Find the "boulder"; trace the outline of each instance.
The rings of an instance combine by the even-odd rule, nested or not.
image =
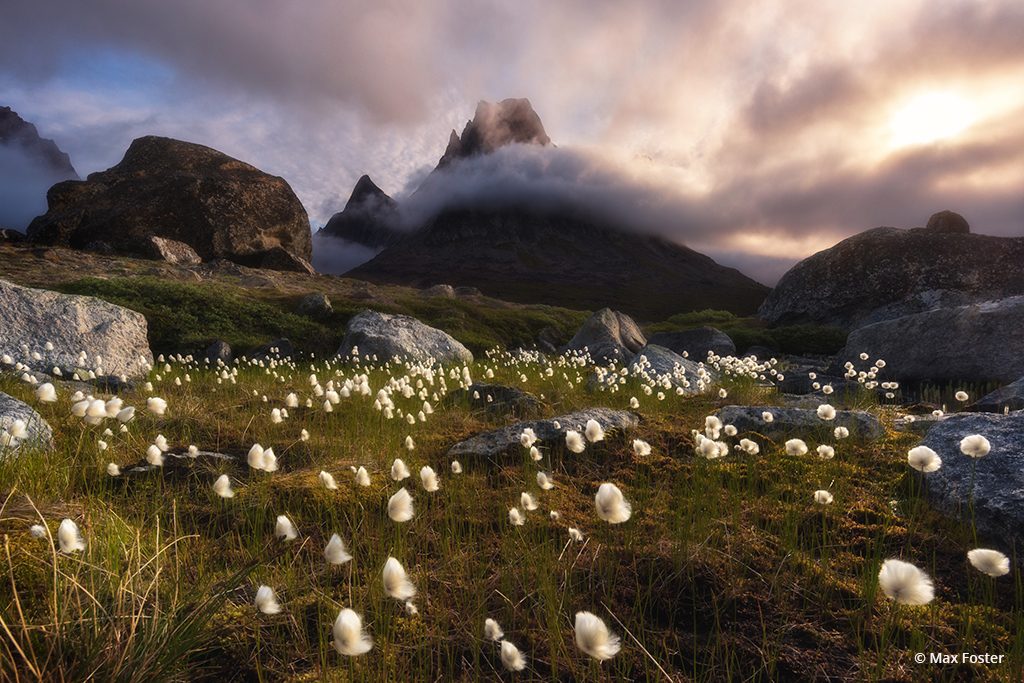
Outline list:
[[[687,330],[672,332],[662,332],[654,334],[649,338],[648,342],[668,349],[680,355],[686,354],[687,358],[699,361],[706,361],[710,351],[719,356],[734,356],[736,352],[735,344],[729,336],[714,327],[705,326]]]
[[[278,338],[267,343],[255,350],[252,355],[252,359],[262,359],[273,358],[277,359],[294,358],[295,354],[295,350],[293,345],[288,338]]]
[[[333,308],[330,300],[328,296],[321,292],[313,292],[302,297],[298,303],[297,310],[301,314],[313,317],[323,317],[333,312]]]
[[[435,297],[451,299],[455,298],[455,289],[452,285],[446,284],[437,284],[423,290],[421,290],[421,294],[426,297]]]
[[[194,454],[169,452],[164,454],[164,463],[162,467],[155,466],[143,459],[131,466],[122,467],[122,478],[130,478],[135,477],[159,470],[166,476],[176,477],[193,476],[198,472],[202,472],[208,475],[215,476],[227,465],[233,464],[237,460],[236,456],[210,451],[198,451]]]
[[[1024,410],[1024,376],[1017,380],[984,396],[968,407],[970,411],[1000,413]]]
[[[646,339],[640,328],[630,316],[604,307],[586,320],[564,350],[582,352],[587,350],[595,362],[602,363],[616,362],[620,364],[629,362],[638,351],[646,345]]]
[[[889,227],[876,228],[851,237],[800,262],[784,275],[761,306],[758,315],[771,324],[813,323],[834,325],[850,331],[867,323],[946,306],[1024,295],[1024,237],[998,237],[968,233],[962,217],[945,212],[932,217],[928,227],[905,230]]]
[[[152,235],[146,243],[149,247],[147,255],[152,258],[176,265],[194,265],[202,263],[202,259],[191,246],[183,242],[164,238]]]
[[[960,413],[932,426],[922,443],[935,451],[942,458],[942,468],[925,476],[927,496],[936,508],[970,523],[969,505],[973,487],[974,519],[979,533],[995,542],[993,546],[1008,552],[1015,544],[1018,550],[1024,546],[1024,413],[1015,413],[1007,416],[975,413]],[[985,457],[974,459],[962,454],[958,445],[961,439],[972,434],[982,434],[991,443],[991,452]]]
[[[674,387],[683,387],[686,394],[690,395],[700,393],[699,383],[704,379],[705,386],[717,379],[717,374],[699,364],[684,357],[666,348],[653,344],[647,344],[632,357],[631,366],[635,374],[656,381],[667,379]]]
[[[210,345],[205,351],[203,357],[210,365],[216,365],[219,360],[225,364],[230,364],[233,359],[233,352],[229,344],[221,340],[217,340]]]
[[[156,236],[188,244],[203,260],[223,258],[250,266],[307,271],[312,248],[308,216],[289,185],[281,178],[272,176],[209,147],[161,137],[147,136],[133,141],[121,162],[105,171],[91,174],[86,181],[67,181],[56,184],[47,192],[48,212],[32,221],[27,233],[36,242],[81,248],[100,241],[127,253],[148,254],[150,237]]]
[[[1024,355],[1020,351],[1024,346],[1024,295],[1001,300],[947,309],[940,309],[876,323],[857,329],[849,335],[846,347],[837,357],[833,373],[842,373],[841,364],[849,360],[855,362],[860,353],[867,353],[873,359],[883,358],[886,362],[884,378],[904,382],[926,381],[937,382],[1012,382],[1024,375]]]
[[[752,432],[774,440],[792,437],[807,439],[820,439],[830,444],[834,441],[832,433],[836,427],[843,426],[849,430],[850,437],[870,441],[876,440],[884,436],[884,429],[877,417],[867,411],[857,410],[837,410],[835,419],[827,421],[818,417],[816,409],[772,406],[724,406],[716,413],[723,424],[736,426],[740,436]],[[773,416],[772,422],[764,422],[763,412],[770,412]]]
[[[343,341],[337,352],[340,356],[353,355],[357,350],[360,357],[371,356],[382,362],[393,359],[401,359],[419,362],[429,362],[433,360],[441,364],[473,362],[473,355],[465,346],[443,331],[429,326],[410,316],[382,313],[366,309],[355,316],[349,321]]]
[[[30,406],[0,391],[0,459],[23,444],[37,447],[48,448],[52,447],[52,430],[48,423]],[[8,432],[16,420],[24,421],[26,429],[26,435],[20,439],[13,439],[9,436]]]
[[[473,383],[466,389],[456,389],[448,394],[447,401],[453,404],[467,402],[472,409],[485,411],[490,414],[501,415],[512,415],[523,417],[536,413],[542,408],[542,403],[536,396],[515,387],[494,384],[478,383]]]
[[[92,297],[66,294],[24,287],[0,279],[0,353],[35,369],[48,372],[56,365],[66,377],[79,368],[93,370],[98,375],[108,374],[133,376],[145,373],[153,361],[147,337],[148,328],[145,318],[139,313]],[[50,352],[44,348],[48,341],[55,347]],[[31,355],[37,352],[43,357],[36,361]],[[79,358],[82,352],[88,355],[84,362]]]
[[[448,456],[454,458],[471,456],[484,457],[496,457],[515,449],[521,449],[520,436],[524,429],[529,427],[535,432],[540,445],[564,447],[565,432],[570,429],[582,432],[588,420],[595,419],[606,432],[611,429],[626,430],[634,428],[638,425],[638,418],[634,413],[606,408],[591,408],[565,415],[548,419],[521,422],[499,429],[479,434],[456,444],[449,449]]]

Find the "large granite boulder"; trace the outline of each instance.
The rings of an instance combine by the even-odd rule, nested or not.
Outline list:
[[[0,279],[0,353],[37,370],[48,372],[57,366],[66,376],[78,369],[92,370],[98,375],[108,374],[133,376],[147,372],[153,361],[147,336],[147,322],[140,313],[91,297],[66,294],[24,287]],[[48,342],[54,347],[51,351],[45,348]],[[33,358],[34,354],[40,354],[40,360]]]
[[[366,309],[352,318],[347,325],[345,336],[338,350],[338,356],[351,356],[357,350],[360,357],[373,357],[382,362],[393,359],[401,359],[422,362],[433,360],[442,364],[473,362],[473,355],[465,346],[443,331],[429,326],[410,316],[382,313]]]
[[[47,196],[49,211],[33,220],[28,230],[30,238],[38,242],[83,248],[92,243],[106,243],[120,251],[146,255],[152,253],[151,237],[155,236],[188,244],[203,260],[222,258],[252,266],[305,271],[312,252],[308,215],[286,181],[203,145],[148,135],[133,141],[121,162],[105,171],[91,174],[86,181],[66,181],[53,186]]]
[[[0,391],[0,458],[22,445],[27,445],[35,447],[50,448],[52,444],[52,430],[48,423],[32,408],[26,404]],[[25,423],[25,435],[19,438],[14,438],[9,435],[14,423],[19,420]]]
[[[1024,410],[1024,376],[1008,385],[989,393],[970,405],[969,409],[973,411],[982,412],[1002,413],[1008,411]]]
[[[932,309],[938,306],[957,305],[1024,294],[1024,238],[996,237],[969,233],[961,216],[936,214],[929,222],[930,227],[905,230],[887,227],[873,229],[847,239],[800,262],[784,275],[761,306],[758,314],[770,324],[814,323],[836,325],[848,331],[866,323]]]
[[[851,438],[873,441],[884,436],[884,429],[877,417],[869,412],[860,410],[837,410],[834,420],[821,420],[815,409],[807,408],[771,406],[733,406],[722,407],[716,414],[723,424],[735,426],[741,436],[747,433],[755,432],[773,440],[792,437],[808,439],[819,438],[832,442],[831,434],[836,427],[844,427],[849,430]],[[769,423],[763,419],[764,412],[771,412],[773,419]]]
[[[631,369],[637,375],[657,382],[667,380],[673,387],[682,387],[687,395],[696,394],[717,378],[717,374],[699,364],[663,347],[653,344],[647,344],[636,353],[630,362]]]
[[[887,364],[884,373],[886,379],[902,381],[965,382],[1013,382],[1024,374],[1024,295],[1001,300],[926,312],[872,324],[855,330],[849,335],[846,347],[837,357],[837,365],[832,370],[841,373],[842,362],[853,361],[862,353],[867,353],[873,359],[883,358]]]
[[[994,542],[994,546],[1008,552],[1015,544],[1019,552],[1024,545],[1024,413],[1015,413],[1007,416],[973,413],[960,413],[932,426],[922,443],[935,451],[942,458],[942,468],[927,475],[927,494],[935,506],[946,513],[970,522],[969,504],[973,494],[974,520],[980,533]],[[961,438],[979,433],[991,443],[991,452],[984,457],[975,459],[961,453],[959,446]]]
[[[566,350],[583,352],[585,349],[597,363],[617,362],[621,364],[630,361],[636,352],[646,345],[646,339],[640,328],[630,316],[604,307],[586,320],[568,344]]]
[[[682,331],[654,333],[648,340],[649,343],[663,347],[681,355],[685,353],[687,358],[700,361],[707,360],[710,351],[719,356],[734,356],[736,352],[736,347],[732,339],[725,333],[713,327],[706,326]]]
[[[566,430],[575,430],[583,433],[586,423],[592,419],[597,421],[606,432],[612,429],[625,430],[636,428],[639,418],[632,412],[615,410],[607,408],[591,408],[561,416],[547,419],[521,422],[499,429],[479,434],[456,444],[449,449],[448,456],[455,458],[472,456],[481,457],[496,457],[522,447],[519,437],[526,428],[532,428],[537,438],[539,446],[557,446],[564,447]]]
[[[449,393],[446,399],[446,403],[453,404],[467,402],[470,407],[476,410],[481,410],[492,415],[512,415],[523,417],[536,413],[541,410],[543,404],[536,396],[519,388],[495,384],[479,383],[473,383],[465,389],[457,389]]]

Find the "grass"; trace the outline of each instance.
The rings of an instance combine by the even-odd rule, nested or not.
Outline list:
[[[142,411],[122,434],[113,420],[93,428],[70,416],[70,388],[61,388],[58,403],[37,406],[55,430],[54,450],[27,449],[0,459],[0,530],[4,535],[0,592],[0,680],[115,680],[466,681],[503,677],[497,646],[483,638],[483,619],[494,617],[529,660],[518,680],[679,680],[1020,680],[1024,658],[1024,590],[1019,570],[994,582],[970,569],[963,554],[974,545],[971,528],[939,516],[926,504],[904,458],[915,437],[892,431],[875,444],[841,441],[834,460],[784,456],[782,444],[762,440],[762,454],[710,461],[694,457],[692,432],[716,406],[738,400],[778,403],[779,397],[748,382],[725,380],[731,398],[648,396],[632,377],[615,392],[594,390],[586,369],[554,363],[551,375],[502,355],[472,365],[473,377],[522,387],[542,397],[549,416],[599,404],[624,409],[636,395],[642,423],[573,455],[558,443],[544,443],[540,464],[517,450],[507,458],[463,460],[464,474],[452,475],[447,450],[454,442],[505,421],[464,404],[444,405],[439,375],[406,370],[318,364],[315,371],[323,384],[366,373],[372,393],[343,400],[328,414],[310,388],[308,361],[239,367],[234,383],[211,370],[176,363],[151,373],[152,391],[128,390],[124,402],[142,408],[150,394],[165,397],[170,407],[162,418]],[[886,557],[901,557],[925,569],[936,581],[938,599],[925,608],[897,607],[877,591],[877,569]],[[144,474],[109,478],[106,463],[137,463],[158,432],[178,451],[190,444],[240,458],[235,463],[197,461]],[[594,611],[624,640],[618,657],[599,665],[574,648],[571,619],[577,610]],[[376,644],[369,654],[350,660],[331,647],[330,625],[343,605],[360,612]],[[418,590],[416,617],[383,593],[379,573],[389,554],[403,562]],[[409,463],[417,516],[397,525],[385,513],[388,498],[400,486],[386,476],[395,456]],[[593,514],[593,493],[604,480],[618,484],[632,504],[634,516],[623,525],[606,525]],[[28,534],[29,524],[43,523],[52,535],[64,516],[77,520],[88,543],[85,552],[68,556]],[[1007,654],[1002,666],[918,666],[911,659],[919,651]],[[371,406],[377,389],[423,381],[424,396],[392,394],[399,415],[389,420]],[[247,469],[244,455],[253,442],[275,447],[281,470],[272,474]],[[521,528],[508,525],[507,512],[523,491],[533,492],[542,505]],[[274,586],[285,609],[277,616],[260,615],[251,602],[259,584]],[[340,533],[354,559],[341,567],[328,567],[321,552],[333,532]],[[315,400],[276,425],[268,417],[292,391]],[[301,537],[288,545],[272,538],[277,514],[291,517]],[[427,494],[415,474],[428,463],[441,474],[441,491]],[[0,376],[0,390],[32,403],[31,388],[10,376]],[[219,500],[209,487],[221,472],[230,474],[237,496]],[[348,467],[362,465],[371,472],[371,487],[355,487]],[[425,397],[436,411],[411,426],[400,415],[419,412]],[[540,492],[534,478],[539,467],[552,474],[557,488]],[[335,474],[340,490],[328,492],[317,479],[321,468]],[[815,489],[831,490],[836,502],[822,508],[810,499]],[[654,452],[639,458],[630,447],[633,438],[648,440]],[[568,542],[569,525],[585,533],[584,543]],[[867,405],[889,421],[890,408]],[[414,452],[402,447],[407,434],[416,440]]]
[[[675,332],[709,325],[719,329],[731,337],[741,354],[753,346],[762,346],[782,353],[794,355],[829,355],[837,353],[844,347],[847,334],[837,327],[810,324],[770,327],[755,317],[740,317],[728,311],[707,309],[674,315],[663,321],[646,326],[645,331],[649,336],[659,332]]]

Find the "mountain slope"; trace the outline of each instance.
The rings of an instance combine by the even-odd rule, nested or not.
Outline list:
[[[403,235],[393,227],[398,221],[398,204],[376,185],[368,175],[363,175],[357,182],[343,211],[334,214],[321,231],[322,233],[374,248],[386,247],[398,241]]]

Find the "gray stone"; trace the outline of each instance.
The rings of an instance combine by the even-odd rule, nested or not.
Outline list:
[[[539,445],[564,447],[565,431],[572,429],[582,432],[588,420],[595,419],[606,432],[611,429],[624,430],[635,428],[638,423],[638,418],[634,413],[603,408],[591,408],[565,415],[548,419],[521,422],[499,429],[479,434],[456,444],[448,452],[448,457],[464,457],[471,456],[496,457],[517,448],[521,450],[520,436],[525,428],[532,428],[537,436]]]
[[[537,413],[542,407],[542,403],[536,396],[515,387],[493,384],[473,383],[466,389],[457,389],[448,394],[447,400],[452,403],[468,402],[471,408],[484,411],[491,414],[512,415],[523,417]]]
[[[876,440],[884,435],[884,429],[877,417],[867,411],[853,410],[837,410],[835,419],[827,421],[817,417],[816,409],[772,406],[724,406],[716,414],[725,425],[731,424],[736,427],[741,437],[744,433],[755,432],[773,440],[777,440],[784,437],[794,437],[808,439],[819,438],[831,443],[833,430],[841,425],[850,431],[850,438],[871,441]],[[771,412],[774,418],[772,422],[765,422],[762,416],[764,412]]]
[[[925,415],[910,415],[898,418],[893,423],[893,428],[897,431],[913,433],[921,435],[926,434],[934,426],[948,419],[951,415],[946,414],[939,416],[929,414]]]
[[[974,413],[961,413],[952,416],[931,428],[922,442],[941,457],[943,464],[939,470],[925,475],[927,495],[936,508],[950,515],[970,522],[969,504],[973,485],[974,519],[979,532],[994,541],[993,546],[1008,552],[1015,544],[1018,550],[1024,546],[1024,414],[1018,413],[1006,416]],[[979,433],[991,442],[991,453],[975,460],[961,453],[959,443],[963,437]]]
[[[298,304],[298,310],[301,314],[314,317],[323,317],[333,312],[333,308],[330,300],[327,295],[321,292],[313,292],[302,297]]]
[[[622,364],[630,361],[635,353],[639,351],[646,343],[646,339],[640,328],[630,316],[604,307],[585,321],[567,346],[565,350],[582,352],[586,350],[597,363],[608,363],[614,361]]]
[[[994,391],[984,396],[969,407],[970,411],[985,412],[1002,413],[1007,410],[1011,412],[1024,409],[1024,376],[1010,384]]]
[[[147,255],[153,258],[175,265],[194,265],[202,263],[202,259],[191,246],[183,242],[153,235],[144,243],[148,246]]]
[[[452,285],[446,284],[437,284],[421,291],[421,294],[426,297],[435,297],[451,299],[455,297],[455,289]]]
[[[1024,374],[1024,295],[1001,300],[947,309],[940,309],[876,323],[855,330],[848,338],[846,347],[838,356],[834,370],[841,372],[841,363],[850,360],[856,364],[860,353],[865,352],[873,359],[883,358],[886,362],[883,378],[897,381],[970,382],[1013,382]]]
[[[262,359],[273,358],[277,359],[294,358],[295,354],[295,350],[293,345],[288,338],[279,338],[271,341],[258,348],[252,355],[253,359]]]
[[[698,383],[701,376],[701,366],[697,363],[686,358],[668,349],[652,344],[647,344],[634,355],[630,365],[633,372],[643,377],[656,381],[668,379],[674,387],[683,387],[686,394],[694,394],[699,393]],[[705,367],[703,376],[707,378],[705,385],[716,380],[719,375],[709,368]]]
[[[472,362],[474,356],[465,346],[443,331],[429,326],[410,316],[382,313],[365,309],[349,321],[343,341],[337,352],[339,356],[349,356],[357,349],[360,357],[375,357],[381,362],[393,359],[405,359],[423,363],[433,360],[441,364],[464,363]]]
[[[128,477],[141,475],[158,470],[170,475],[190,474],[198,470],[210,472],[216,472],[226,464],[232,464],[238,459],[234,456],[212,451],[199,451],[194,455],[190,455],[186,452],[178,453],[164,453],[164,465],[160,467],[151,464],[143,459],[134,465],[122,467],[122,476]],[[211,478],[210,485],[214,482]]]
[[[710,351],[719,356],[734,356],[736,352],[735,344],[727,334],[713,327],[705,326],[687,330],[672,332],[663,332],[654,334],[648,339],[648,343],[663,347],[683,356],[685,351],[687,358],[697,361],[706,361]]]
[[[947,233],[970,234],[970,229],[969,224],[963,216],[955,212],[948,210],[943,210],[932,215],[929,219],[926,225],[926,229],[936,232],[943,233]]]
[[[24,439],[4,445],[5,439],[0,440],[0,458],[17,449],[21,445],[27,445],[35,447],[52,448],[52,430],[48,423],[30,406],[0,391],[0,435],[10,428],[16,420],[21,420],[25,423],[27,435]]]
[[[64,375],[70,377],[78,368],[93,370],[98,375],[107,374],[132,376],[145,373],[153,358],[148,343],[146,320],[140,313],[91,297],[66,294],[24,287],[0,279],[0,355],[6,354],[32,368],[47,372],[58,366]],[[88,357],[84,367],[78,360],[82,350]],[[41,354],[42,360],[37,361],[32,358],[33,351]],[[47,352],[44,347],[49,340],[55,348]],[[96,363],[97,355],[103,359],[101,364]]]
[[[204,352],[203,358],[212,365],[216,365],[218,360],[226,364],[230,364],[233,359],[233,352],[229,344],[221,340],[217,340],[210,345]]]

